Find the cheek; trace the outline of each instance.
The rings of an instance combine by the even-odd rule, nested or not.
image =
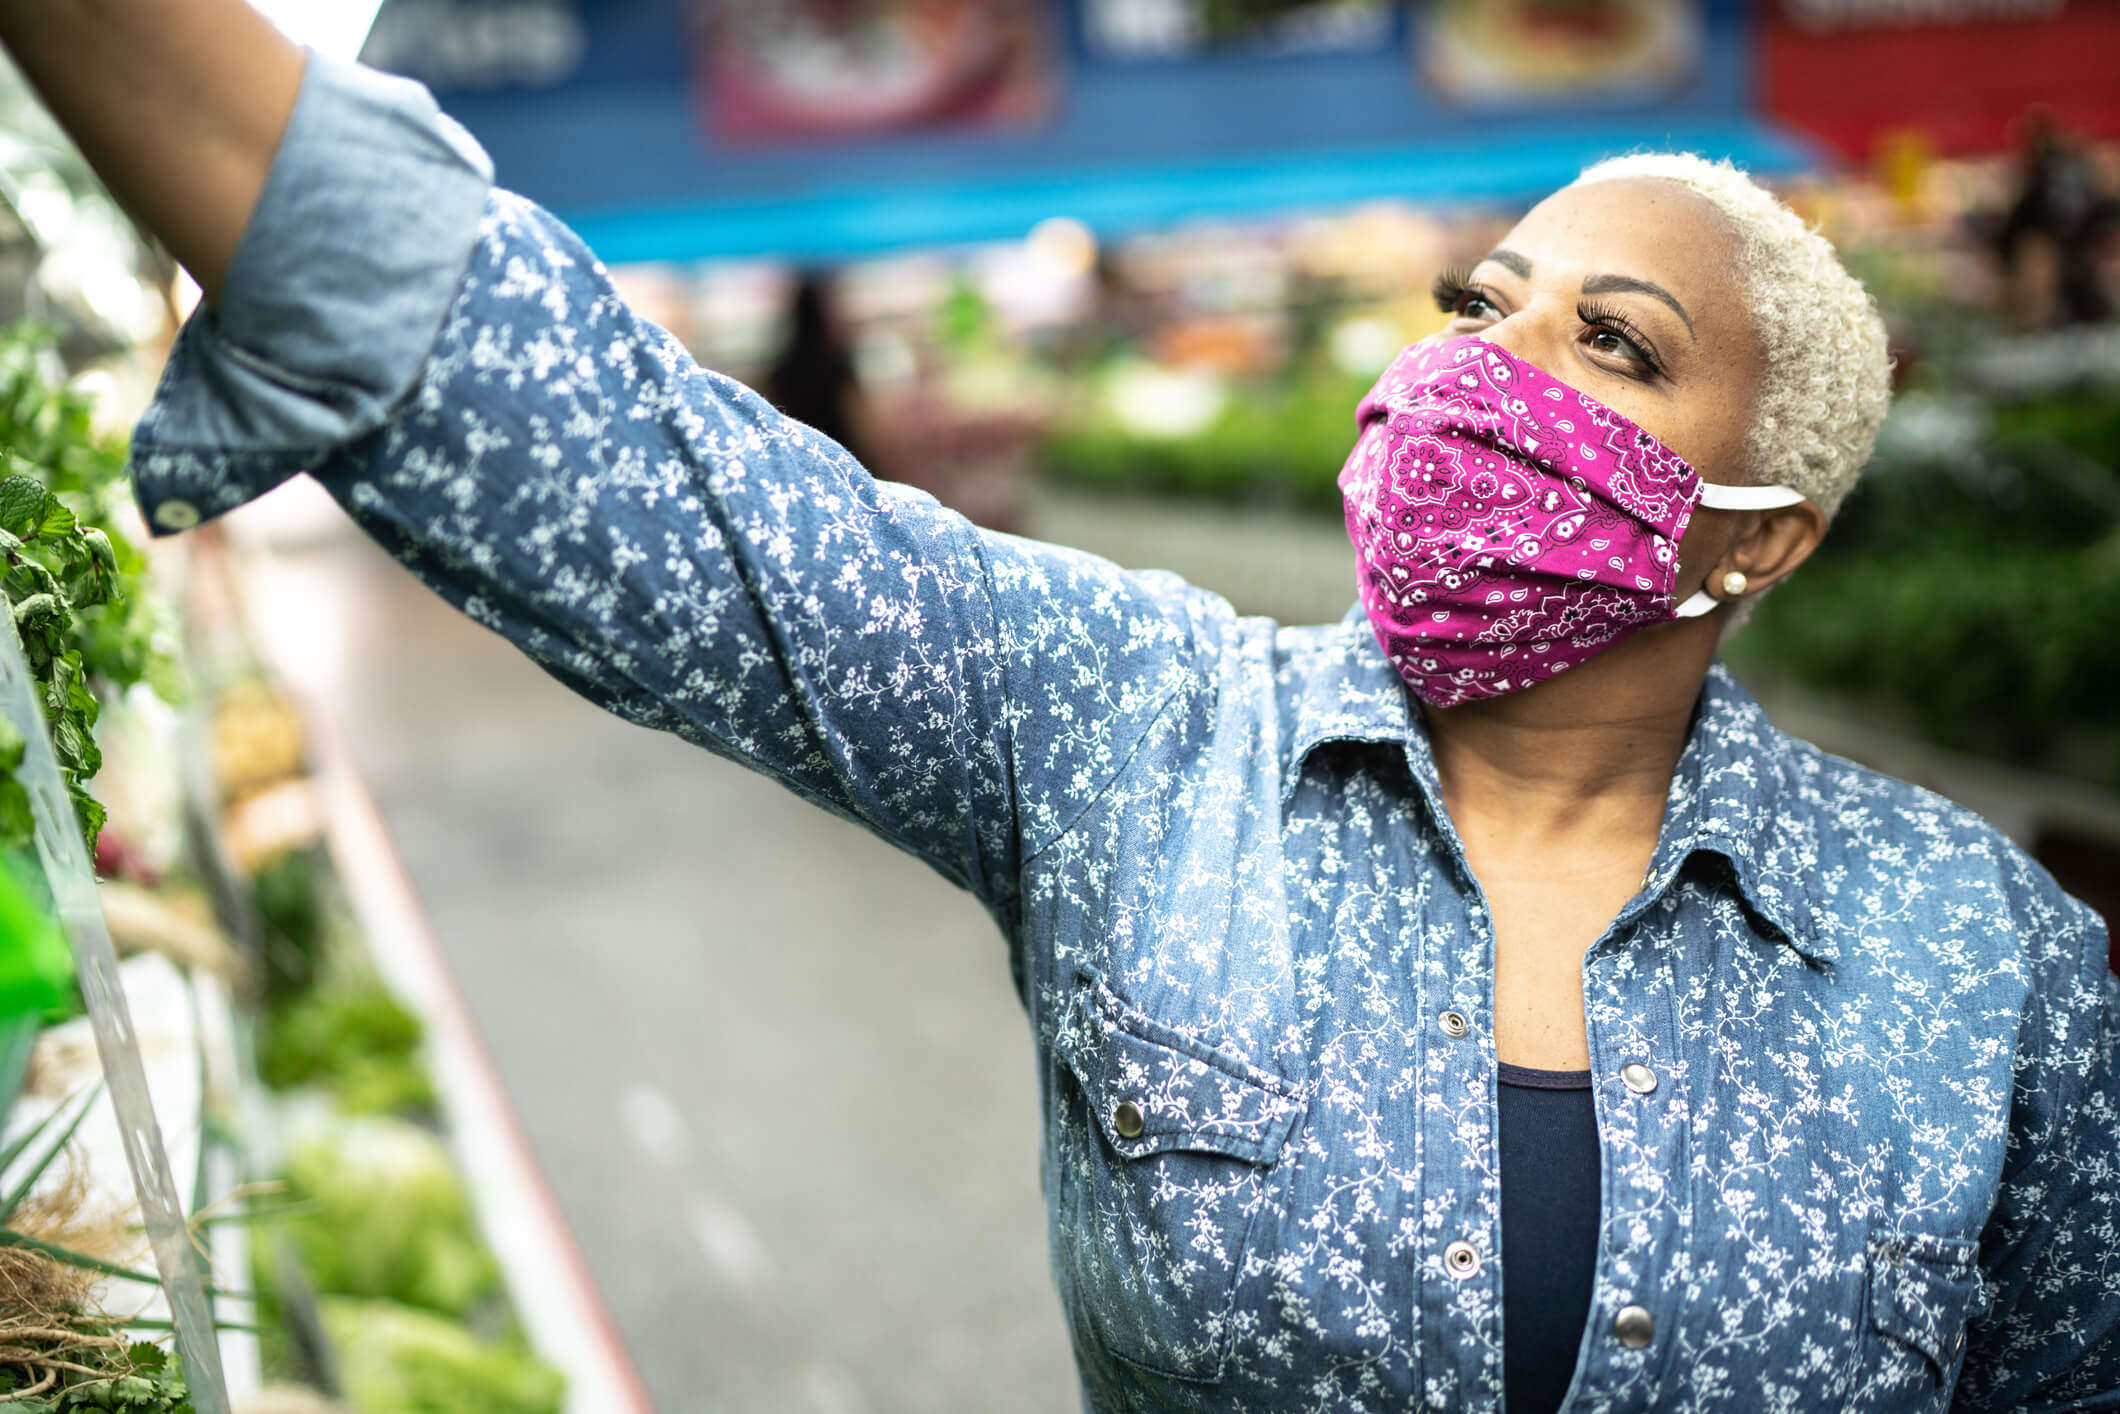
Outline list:
[[[1714,479],[1738,483],[1750,481],[1744,452],[1752,418],[1753,402],[1751,380],[1732,375],[1714,398],[1704,399],[1687,409],[1681,434],[1685,441],[1668,443],[1699,470]]]
[[[1724,404],[1719,399],[1705,405],[1658,408],[1653,420],[1634,419],[1707,479],[1735,482],[1748,481],[1742,467],[1744,437],[1748,420],[1744,408]]]
[[[1736,528],[1733,516],[1703,507],[1696,509],[1678,546],[1677,583],[1683,586],[1694,583],[1704,577],[1708,568],[1721,560],[1734,544]]]

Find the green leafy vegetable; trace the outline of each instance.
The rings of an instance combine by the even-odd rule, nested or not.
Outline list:
[[[183,696],[175,663],[168,650],[168,615],[144,593],[146,559],[122,537],[83,521],[108,523],[129,491],[122,447],[94,432],[91,400],[59,377],[48,331],[28,324],[0,331],[0,585],[37,682],[62,773],[91,855],[105,812],[85,787],[102,765],[93,733],[100,707],[90,681],[96,677],[121,690],[144,680],[172,704]],[[14,776],[24,748],[18,732],[0,733],[0,847],[28,848],[32,841],[28,796]]]
[[[37,678],[58,761],[91,853],[103,821],[103,808],[83,788],[102,763],[92,735],[100,704],[86,686],[80,651],[72,640],[75,611],[105,603],[116,590],[115,577],[101,571],[69,511],[35,478],[17,473],[0,478],[0,548],[8,562],[0,576],[31,673]],[[27,812],[25,808],[0,810],[0,820],[20,824]],[[0,839],[0,843],[18,849],[32,843],[26,832],[18,838]],[[19,763],[21,747],[13,740],[6,744]]]
[[[268,1004],[303,992],[315,984],[320,960],[327,950],[325,882],[331,872],[322,846],[286,850],[265,861],[251,878],[251,896],[263,926],[261,981]]]
[[[314,1206],[286,1216],[282,1230],[317,1289],[325,1293],[387,1299],[460,1317],[501,1289],[498,1268],[474,1232],[466,1194],[439,1141],[420,1127],[392,1118],[361,1118],[339,1122],[297,1143],[290,1152],[286,1176],[290,1200],[313,1200]]]
[[[518,1342],[482,1342],[462,1326],[429,1313],[385,1302],[332,1299],[322,1303],[323,1322],[338,1352],[349,1402],[365,1414],[457,1414],[472,1409],[484,1414],[559,1414],[565,1390],[564,1376]]]
[[[432,1079],[417,1059],[424,1029],[417,1015],[405,1008],[373,974],[331,980],[282,1007],[271,1021],[259,1056],[262,1078],[275,1089],[320,1082],[334,1093],[342,1110],[350,1114],[417,1113],[431,1110],[436,1100]]]
[[[1234,384],[1219,414],[1195,435],[1162,437],[1128,427],[1100,404],[1048,436],[1040,454],[1041,469],[1053,477],[1098,489],[1176,494],[1243,503],[1334,508],[1340,504],[1336,478],[1355,439],[1354,410],[1371,381],[1327,367],[1297,367],[1270,384]],[[1122,376],[1124,366],[1115,366],[1106,377]]]
[[[149,1342],[136,1342],[103,1358],[102,1352],[67,1351],[72,1363],[95,1358],[104,1370],[99,1374],[64,1371],[68,1382],[61,1386],[44,1375],[33,1375],[0,1363],[0,1405],[12,1414],[72,1414],[76,1411],[116,1411],[120,1414],[195,1414],[178,1356]]]

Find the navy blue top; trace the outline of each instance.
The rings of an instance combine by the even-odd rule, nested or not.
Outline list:
[[[1589,1071],[1544,1070],[1505,1064],[1499,1066],[1500,1170],[1505,1414],[1554,1414],[1568,1392],[1590,1306],[1597,1250],[1600,1207],[1599,1143]]]

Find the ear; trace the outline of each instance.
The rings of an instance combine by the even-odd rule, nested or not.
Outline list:
[[[1826,515],[1816,503],[1807,500],[1792,506],[1742,513],[1749,521],[1733,538],[1727,550],[1709,572],[1704,586],[1715,599],[1728,602],[1757,594],[1788,576],[1812,554],[1824,537],[1827,527]],[[1725,581],[1732,572],[1744,575],[1744,592],[1734,595],[1725,591]]]

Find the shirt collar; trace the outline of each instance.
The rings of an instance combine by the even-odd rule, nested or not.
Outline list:
[[[1295,789],[1307,758],[1316,748],[1331,742],[1368,742],[1397,746],[1428,815],[1455,858],[1462,859],[1464,848],[1442,799],[1439,777],[1425,726],[1404,683],[1379,644],[1360,600],[1356,600],[1337,625],[1300,643],[1282,671],[1294,674],[1293,717],[1288,735],[1292,748],[1281,782],[1284,808]]]
[[[1661,836],[1644,891],[1654,899],[1670,886],[1687,860],[1697,852],[1717,853],[1728,861],[1747,906],[1771,925],[1806,960],[1829,965],[1839,961],[1838,950],[1822,924],[1814,890],[1817,842],[1809,813],[1799,808],[1795,753],[1788,738],[1771,724],[1757,700],[1717,661],[1705,681],[1689,739],[1675,771]]]
[[[1821,927],[1813,886],[1815,843],[1799,825],[1805,813],[1794,809],[1793,752],[1757,702],[1718,661],[1708,673],[1689,737],[1676,769],[1658,844],[1642,891],[1622,916],[1639,915],[1663,896],[1695,853],[1714,853],[1728,861],[1744,903],[1807,961],[1832,965],[1839,952]],[[1309,754],[1328,742],[1369,742],[1400,746],[1409,773],[1448,847],[1461,858],[1462,845],[1444,807],[1427,732],[1402,681],[1377,643],[1359,600],[1336,626],[1298,641],[1280,670],[1291,678],[1290,754],[1282,778],[1282,803],[1292,795]]]
[[[1428,762],[1427,778],[1434,777],[1425,731],[1411,707],[1405,686],[1378,644],[1358,599],[1337,624],[1321,632],[1302,630],[1280,671],[1291,691],[1292,711],[1287,737],[1291,748],[1282,779],[1282,804],[1293,794],[1307,757],[1320,745],[1337,741],[1385,743],[1404,747],[1417,780],[1424,778],[1414,759]]]

